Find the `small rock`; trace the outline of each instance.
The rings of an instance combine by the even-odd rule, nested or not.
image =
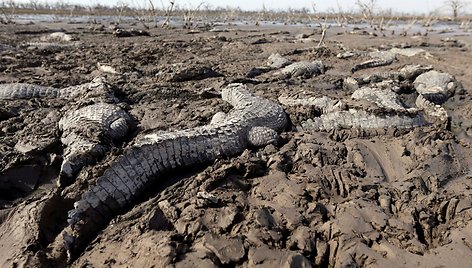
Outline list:
[[[203,245],[214,253],[218,257],[222,264],[228,264],[232,262],[238,262],[244,257],[245,253],[245,249],[242,242],[239,238],[235,239],[227,238],[221,237],[223,238],[217,238],[210,234],[206,234],[203,239]]]
[[[99,63],[97,63],[98,70],[105,73],[116,74],[120,74],[120,72],[116,70],[117,69],[111,66],[107,65],[106,65]]]
[[[206,225],[208,229],[219,232],[228,230],[233,223],[238,213],[234,207],[225,207],[223,208],[209,208],[205,209],[205,214],[202,220],[204,225]]]
[[[170,204],[170,202],[166,200],[165,200],[158,202],[158,206],[160,209],[164,214],[166,218],[171,220],[175,220],[179,218],[179,214],[176,208]]]
[[[391,197],[387,195],[381,195],[379,198],[379,202],[381,207],[385,209],[386,211],[390,212],[391,210]]]
[[[309,35],[305,33],[303,33],[296,35],[295,38],[298,39],[304,39],[309,37]]]
[[[36,144],[32,144],[28,142],[24,142],[20,140],[20,141],[17,142],[14,147],[17,151],[22,153],[25,154],[30,153],[30,152],[38,150],[38,146]]]
[[[192,246],[192,250],[184,255],[182,259],[175,264],[175,268],[214,268],[219,267],[212,261],[212,252],[203,246],[202,241]]]
[[[293,233],[290,239],[292,245],[305,252],[312,252],[312,251],[314,244],[312,240],[312,234],[310,228],[309,228],[305,226],[299,226]]]
[[[308,259],[302,255],[298,253],[291,251],[286,251],[272,250],[266,247],[262,247],[255,249],[251,248],[248,255],[248,267],[278,267],[282,268],[301,267],[299,268],[308,267],[312,267]]]
[[[326,260],[328,251],[328,246],[326,242],[324,241],[317,240],[316,243],[316,253],[315,263],[317,266],[321,266]]]
[[[255,212],[256,222],[262,226],[269,228],[275,225],[276,223],[273,217],[270,212],[265,208],[261,208],[263,209],[260,209]]]
[[[260,38],[256,40],[250,43],[251,44],[253,45],[258,44],[262,44],[271,43],[273,42],[265,38]]]
[[[196,203],[196,207],[199,208],[206,207],[212,204],[217,204],[219,201],[219,199],[213,195],[209,193],[205,192],[198,192],[197,195]]]
[[[155,208],[152,215],[149,220],[149,228],[151,229],[160,231],[165,230],[170,230],[172,229],[172,225],[165,216],[162,210],[158,208]]]
[[[461,212],[472,208],[472,198],[468,197],[470,198],[466,198],[460,199],[459,203],[457,205],[456,209],[455,209],[457,214]]]

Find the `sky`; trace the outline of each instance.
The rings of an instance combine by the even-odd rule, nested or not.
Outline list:
[[[177,5],[188,7],[195,7],[203,2],[213,7],[239,7],[244,10],[260,10],[264,5],[266,9],[281,10],[291,8],[300,9],[304,7],[308,8],[312,11],[312,3],[316,3],[317,11],[328,11],[331,9],[338,11],[340,6],[343,11],[353,11],[358,9],[355,4],[356,0],[275,0],[175,0]],[[446,14],[447,10],[444,4],[446,0],[377,0],[377,5],[380,9],[385,10],[390,9],[401,12],[408,13],[426,14],[435,10],[439,10]],[[59,0],[70,4],[78,3],[84,5],[92,5],[100,4],[113,6],[123,2],[133,6],[144,7],[148,5],[149,0]],[[150,0],[158,7],[162,7],[163,4],[168,6],[168,0]],[[470,13],[472,9],[472,0],[460,0],[466,3],[466,11]],[[18,0],[18,2],[30,2],[27,0]],[[370,0],[360,0],[367,3]],[[43,3],[44,0],[38,0]],[[55,1],[46,1],[50,3]]]
[[[225,0],[205,0],[204,2],[213,6],[229,6],[240,7],[243,9],[251,10],[256,9],[261,9],[263,5],[268,9],[275,9],[302,8],[307,6],[311,11],[312,3],[316,3],[317,9],[321,11],[327,11],[330,9],[338,10],[340,6],[345,11],[354,10],[357,8],[355,4],[356,0],[315,0],[317,1],[309,0]],[[377,0],[378,6],[385,10],[390,8],[398,10],[402,12],[428,12],[441,7],[445,0]],[[203,1],[199,0],[175,0],[179,3],[183,5],[186,3],[197,5]],[[472,2],[472,0],[463,0],[466,2]],[[366,2],[369,0],[364,0],[362,1]]]

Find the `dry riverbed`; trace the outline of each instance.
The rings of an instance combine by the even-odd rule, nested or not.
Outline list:
[[[315,48],[321,36],[318,28],[279,26],[238,26],[224,25],[194,29],[170,29],[130,30],[133,26],[125,24],[120,32],[107,25],[38,23],[30,25],[0,25],[0,83],[18,82],[60,88],[87,83],[100,76],[105,77],[119,104],[134,120],[132,130],[106,154],[83,168],[75,179],[58,185],[57,181],[64,151],[58,122],[68,110],[85,105],[60,98],[48,99],[41,98],[0,100],[0,267],[152,267],[174,266],[179,267],[355,267],[469,267],[472,262],[472,122],[471,35],[400,35],[374,36],[359,30],[329,29],[322,48]],[[91,230],[88,238],[67,256],[59,252],[62,230],[67,227],[67,212],[94,181],[126,147],[145,134],[185,129],[208,124],[215,113],[232,109],[218,96],[221,89],[234,82],[248,84],[252,92],[278,103],[280,96],[303,98],[328,96],[344,103],[343,109],[353,108],[383,115],[393,112],[366,101],[357,101],[350,97],[356,89],[347,77],[358,78],[381,72],[396,71],[409,64],[425,66],[454,76],[458,83],[453,92],[442,106],[447,113],[446,121],[427,117],[427,124],[409,129],[388,128],[371,130],[353,128],[313,131],[297,131],[295,126],[308,119],[320,117],[323,112],[309,105],[284,106],[291,122],[276,145],[248,149],[236,157],[220,159],[206,165],[157,176],[155,184],[101,229]],[[322,73],[289,77],[267,67],[268,57],[276,53],[293,62],[320,60],[325,67]],[[415,55],[397,54],[392,64],[350,72],[355,65],[370,59],[368,52],[387,51],[398,49],[422,50]],[[418,95],[412,82],[407,79],[393,83],[402,103],[409,108],[416,108],[415,100]],[[66,32],[68,37],[50,34],[58,31]]]

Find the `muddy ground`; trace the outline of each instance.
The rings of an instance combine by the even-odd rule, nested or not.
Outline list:
[[[369,35],[373,30],[328,29],[324,48],[314,49],[322,35],[320,29],[298,26],[222,26],[187,29],[149,29],[147,35],[119,37],[110,25],[53,23],[49,24],[36,23],[31,25],[0,25],[0,83],[21,82],[61,88],[88,82],[97,76],[105,76],[122,105],[136,120],[136,128],[104,158],[83,169],[76,180],[63,190],[56,185],[63,150],[57,123],[70,106],[68,101],[58,99],[0,100],[0,267],[49,267],[53,266],[92,267],[213,267],[217,266],[240,267],[469,267],[472,262],[472,172],[471,125],[472,101],[471,36],[434,33],[402,36],[392,33]],[[434,69],[454,75],[464,87],[444,104],[450,118],[447,124],[432,124],[407,131],[387,131],[386,135],[357,135],[354,130],[323,132],[297,132],[288,127],[279,144],[247,150],[240,156],[156,178],[155,186],[109,222],[105,228],[91,233],[90,238],[69,260],[57,258],[53,254],[56,238],[67,225],[67,212],[121,149],[146,133],[189,128],[208,124],[215,112],[231,109],[216,93],[231,82],[249,83],[253,92],[277,102],[279,95],[328,96],[348,100],[353,91],[343,86],[344,79],[380,71],[396,70],[407,64],[433,65]],[[265,66],[271,53],[279,53],[294,61],[321,60],[329,67],[326,73],[312,78],[275,79],[268,73],[253,77],[247,76],[254,67]],[[388,49],[394,47],[420,47],[429,53],[410,57],[400,56],[392,65],[350,73],[354,65],[367,59],[364,55],[342,60],[335,55],[346,50]],[[82,43],[77,46],[45,49],[26,47],[25,43],[39,41],[44,36],[58,30],[66,32]],[[285,107],[293,123],[320,114],[307,108]],[[99,71],[104,64],[113,67],[117,73]],[[121,25],[126,29],[139,26]]]

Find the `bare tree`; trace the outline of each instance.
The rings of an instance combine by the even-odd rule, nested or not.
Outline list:
[[[183,13],[184,24],[184,28],[190,28],[192,25],[193,27],[193,20],[196,16],[196,14],[200,12],[201,8],[206,4],[203,2],[202,2],[196,7],[191,7],[190,5],[186,6],[182,9]]]
[[[321,29],[322,30],[321,37],[315,49],[323,47],[325,47],[324,38],[325,40],[327,30],[331,27],[330,26],[327,21],[328,17],[329,16],[324,16],[324,21],[317,15],[318,13],[317,9],[316,2],[313,2],[312,5],[312,11],[315,17],[314,19],[312,18],[313,21],[317,21],[317,23]]]
[[[375,14],[375,10],[377,5],[377,0],[357,0],[356,3],[356,4],[360,9],[361,13],[364,17],[364,18],[368,20],[372,19]]]
[[[168,8],[167,9],[166,14],[166,18],[162,25],[163,29],[165,27],[168,27],[170,23],[170,19],[172,14],[175,3],[175,0],[169,0],[170,4]]]
[[[264,18],[267,12],[267,10],[265,5],[263,2],[262,7],[262,8],[260,12],[258,12],[258,16],[256,20],[255,25],[258,26],[260,25],[260,20],[261,22]]]
[[[3,24],[9,24],[14,23],[15,13],[16,15],[17,4],[12,0],[2,0],[2,2],[0,6],[0,23]]]
[[[129,7],[127,3],[120,1],[120,3],[119,1],[115,7],[114,7],[117,18],[117,22],[116,23],[117,25],[121,23],[121,21],[124,11],[128,9]]]
[[[453,18],[456,20],[459,14],[459,13],[464,6],[465,8],[465,2],[461,0],[446,0],[445,3],[449,8],[451,8],[453,14]]]
[[[34,10],[37,10],[39,5],[37,4],[39,4],[39,0],[31,0],[29,1],[30,7],[31,8]]]

